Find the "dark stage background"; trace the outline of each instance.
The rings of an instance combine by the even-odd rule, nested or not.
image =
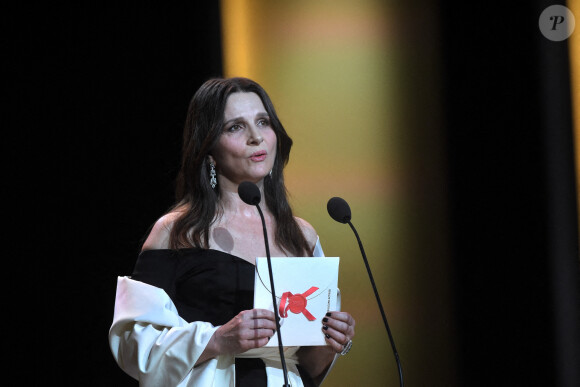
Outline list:
[[[112,317],[117,275],[130,275],[143,237],[152,223],[167,209],[173,198],[172,183],[179,164],[182,126],[190,98],[205,79],[221,74],[220,24],[217,2],[189,2],[185,5],[157,5],[140,3],[135,6],[84,4],[34,6],[28,5],[2,13],[6,29],[3,37],[8,43],[8,108],[10,142],[5,143],[11,155],[8,208],[14,212],[16,223],[9,227],[18,239],[9,242],[17,255],[10,257],[18,269],[8,274],[25,280],[10,288],[19,304],[18,321],[11,321],[32,340],[12,344],[11,351],[20,364],[24,361],[31,369],[24,368],[27,385],[39,385],[48,380],[59,385],[107,386],[138,385],[115,364],[108,346],[107,335]]]
[[[9,232],[5,235],[10,266],[5,275],[11,307],[4,313],[12,364],[24,367],[11,375],[32,385],[49,381],[62,385],[111,386],[136,384],[117,367],[108,349],[107,334],[112,318],[116,276],[130,274],[142,239],[151,224],[172,203],[172,182],[178,167],[182,124],[191,95],[206,78],[221,74],[219,10],[215,2],[197,2],[193,5],[169,6],[133,6],[47,5],[5,9],[2,13],[7,106],[4,117],[5,199]],[[547,42],[538,30],[537,19],[542,9],[553,3],[538,2],[519,6],[449,1],[440,3],[443,43],[445,127],[447,140],[448,182],[459,344],[459,379],[448,385],[475,386],[564,386],[579,380],[578,251],[570,97],[566,42]]]
[[[459,364],[460,386],[574,386],[580,384],[580,342],[577,209],[567,41],[555,42],[545,39],[538,30],[538,17],[545,8],[558,2],[541,1],[497,6],[480,2],[467,5],[452,1],[442,3],[446,121],[449,195],[459,342]]]

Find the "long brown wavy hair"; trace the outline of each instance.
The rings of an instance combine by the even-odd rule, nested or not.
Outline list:
[[[238,92],[253,92],[259,96],[270,118],[271,125],[277,136],[277,154],[271,174],[264,177],[264,190],[265,202],[276,221],[275,242],[288,253],[298,256],[310,254],[308,244],[294,217],[287,198],[287,191],[284,183],[283,170],[288,162],[292,141],[280,121],[268,95],[259,84],[247,78],[237,77],[233,78],[212,78],[205,82],[194,95],[189,105],[183,135],[182,160],[176,183],[176,201],[169,212],[177,210],[179,214],[174,223],[170,233],[169,248],[174,249],[194,247],[209,248],[209,228],[219,214],[220,209],[218,203],[220,192],[218,188],[213,189],[210,184],[208,156],[217,144],[223,131],[225,105],[230,94]]]

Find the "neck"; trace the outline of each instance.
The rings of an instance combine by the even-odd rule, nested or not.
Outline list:
[[[249,205],[242,201],[238,193],[238,184],[231,183],[222,185],[220,193],[220,205],[225,213],[238,214],[236,213],[247,215],[251,214],[259,217],[254,205]],[[264,200],[264,189],[263,180],[256,183],[261,195],[260,207],[262,211],[267,212]]]

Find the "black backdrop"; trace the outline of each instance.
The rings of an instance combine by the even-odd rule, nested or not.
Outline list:
[[[2,12],[4,39],[7,43],[4,60],[9,65],[5,77],[8,103],[3,130],[10,137],[4,144],[9,163],[6,207],[11,215],[9,247],[14,248],[9,276],[22,278],[9,287],[16,301],[10,324],[15,328],[11,350],[13,363],[27,366],[14,372],[15,377],[26,377],[30,386],[47,381],[60,385],[108,386],[138,385],[115,364],[108,346],[107,333],[111,323],[117,275],[129,275],[136,259],[140,241],[152,223],[171,204],[173,197],[172,184],[179,163],[181,134],[188,103],[195,90],[209,77],[221,75],[221,46],[218,1],[168,5],[137,3],[133,6],[88,4],[11,6]]]
[[[538,17],[547,6],[563,2],[548,1],[499,3],[443,1],[441,8],[447,149],[449,197],[459,346],[458,371],[462,386],[575,386],[580,384],[579,266],[576,193],[567,41],[553,42],[544,38],[538,27]]]
[[[193,5],[169,6],[103,6],[89,5],[5,7],[1,15],[5,52],[5,111],[3,118],[4,199],[8,232],[4,232],[8,265],[5,275],[7,303],[4,315],[9,352],[15,378],[26,378],[31,385],[49,381],[62,385],[137,385],[116,366],[108,349],[107,332],[111,322],[116,276],[131,272],[141,237],[172,201],[172,182],[178,165],[181,130],[190,96],[206,78],[222,74],[218,2],[197,2]],[[539,386],[566,385],[564,381],[578,381],[578,282],[578,250],[566,44],[546,41],[537,28],[538,15],[549,3],[538,2],[520,6],[441,1],[440,8],[442,30],[443,86],[441,93],[445,107],[450,209],[459,348],[459,386],[511,385]]]

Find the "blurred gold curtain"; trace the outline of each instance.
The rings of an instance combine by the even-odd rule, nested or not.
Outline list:
[[[340,360],[325,384],[331,386],[373,386],[398,385],[397,367],[356,239],[349,226],[334,222],[326,212],[326,203],[333,196],[343,197],[351,206],[354,224],[360,234],[403,365],[406,385],[454,385],[455,378],[452,307],[450,300],[450,279],[446,234],[442,141],[440,137],[441,121],[437,94],[438,50],[436,7],[428,1],[406,3],[371,0],[345,0],[323,1],[221,0],[225,75],[250,77],[261,84],[270,94],[282,122],[295,142],[285,176],[295,214],[309,221],[318,231],[326,255],[341,257],[339,283],[343,296],[343,310],[348,310],[357,320],[353,351]]]

